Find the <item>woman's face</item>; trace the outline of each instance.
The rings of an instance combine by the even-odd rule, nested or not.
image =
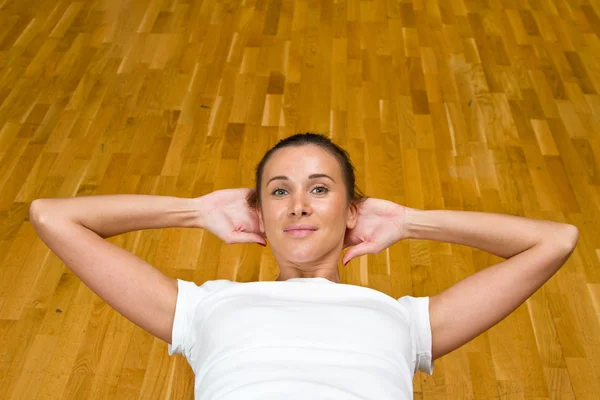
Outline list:
[[[314,266],[336,265],[342,249],[346,228],[353,228],[356,222],[356,207],[347,205],[347,193],[340,166],[337,160],[325,150],[315,145],[285,147],[275,152],[266,164],[263,172],[261,193],[263,209],[259,211],[260,232],[264,232],[275,257],[282,269],[288,262],[297,269],[303,262],[307,268]],[[294,225],[307,225],[311,230],[288,230]]]

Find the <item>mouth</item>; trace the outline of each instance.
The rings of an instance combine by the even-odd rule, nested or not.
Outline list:
[[[292,230],[284,231],[291,236],[301,238],[305,237],[316,231],[317,230],[303,229],[295,229],[293,230]]]

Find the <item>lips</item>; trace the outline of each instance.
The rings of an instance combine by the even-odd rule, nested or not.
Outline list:
[[[290,236],[302,238],[307,236],[317,230],[318,229],[314,226],[306,224],[294,224],[296,225],[291,225],[285,228],[284,232],[290,235]]]
[[[315,230],[303,229],[292,229],[294,230],[290,230],[284,231],[288,234],[294,237],[305,237],[315,232]]]
[[[290,225],[285,228],[284,227],[284,231],[301,230],[309,230],[313,231],[318,229],[315,226],[306,224],[293,224],[295,225]]]

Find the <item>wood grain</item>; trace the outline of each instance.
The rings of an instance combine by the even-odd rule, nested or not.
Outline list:
[[[266,150],[281,138],[308,131],[324,133],[348,150],[357,168],[358,185],[368,194],[418,208],[487,211],[564,221],[578,226],[581,240],[571,259],[549,282],[503,322],[437,362],[433,377],[418,373],[414,379],[415,399],[596,399],[600,390],[600,262],[600,2],[580,0],[511,1],[441,0],[240,1],[154,0],[33,1],[0,0],[0,392],[5,399],[193,399],[193,373],[182,356],[168,357],[166,344],[130,323],[89,290],[37,237],[28,219],[28,206],[35,198],[127,193],[196,197],[218,189],[254,185],[252,171]],[[252,246],[228,247],[212,234],[198,230],[171,229],[133,232],[108,239],[172,276],[201,283],[214,278],[242,281],[274,280],[279,270],[269,250]],[[376,255],[362,256],[340,270],[343,282],[370,287],[395,297],[432,295],[499,260],[480,251],[449,244],[407,241]]]

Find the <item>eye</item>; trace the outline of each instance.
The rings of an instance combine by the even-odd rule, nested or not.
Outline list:
[[[317,187],[313,188],[313,191],[318,189],[321,191],[316,193],[318,194],[326,194],[329,190],[327,187],[323,186],[315,186]],[[281,195],[285,194],[280,192],[286,192],[286,190],[281,188],[275,188],[271,193],[272,195],[279,196],[283,196]],[[276,193],[279,192],[281,193]]]
[[[328,192],[328,188],[324,186],[318,186],[313,189],[313,190],[320,189],[324,190],[319,193],[320,194],[324,194]]]

